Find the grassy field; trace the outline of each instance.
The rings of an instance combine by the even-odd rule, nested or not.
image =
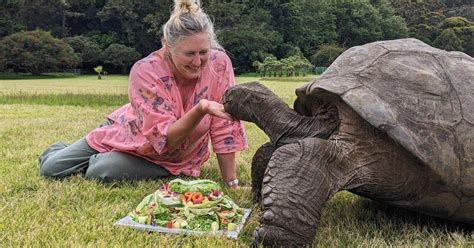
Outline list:
[[[108,76],[103,80],[97,80],[95,76],[83,76],[75,78],[60,79],[0,80],[0,247],[39,246],[99,246],[142,247],[146,246],[163,247],[246,247],[250,244],[253,230],[258,226],[259,207],[252,203],[250,192],[243,190],[228,192],[240,206],[253,209],[253,214],[236,241],[220,237],[173,235],[141,232],[130,229],[113,227],[113,223],[124,216],[138,204],[143,197],[156,190],[161,181],[146,181],[126,183],[103,184],[87,180],[78,175],[61,181],[49,180],[38,176],[38,156],[48,145],[58,141],[72,142],[84,135],[104,120],[104,116],[126,101],[127,78],[120,76]],[[470,228],[401,210],[380,205],[347,192],[339,192],[325,207],[317,236],[319,247],[351,246],[374,247],[394,246],[403,247],[439,247],[452,246],[465,247],[474,246],[474,238]],[[251,123],[246,123],[246,130],[250,148],[238,155],[239,177],[243,185],[250,185],[250,163],[255,150],[269,139]],[[270,81],[262,81],[290,104],[294,99],[294,89],[304,84],[304,80],[290,81]],[[217,163],[214,155],[202,170],[202,177],[220,182]],[[251,77],[238,77],[238,83],[259,80]]]

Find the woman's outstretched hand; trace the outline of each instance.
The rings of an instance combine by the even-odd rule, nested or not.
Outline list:
[[[201,110],[204,112],[211,115],[232,121],[235,119],[229,114],[225,112],[224,107],[222,104],[214,101],[210,101],[206,99],[202,99],[200,100]]]

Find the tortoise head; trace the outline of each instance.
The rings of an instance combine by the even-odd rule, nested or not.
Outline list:
[[[232,87],[225,92],[223,99],[224,108],[226,112],[230,114],[234,117],[241,120],[247,121],[251,121],[255,120],[255,115],[258,114],[258,106],[267,99],[275,96],[276,95],[267,88],[261,84],[257,82],[246,83],[237,85]]]

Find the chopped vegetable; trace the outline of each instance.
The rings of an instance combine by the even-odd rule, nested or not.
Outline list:
[[[145,224],[147,219],[147,216],[139,216],[138,218],[138,222],[141,224]]]
[[[219,224],[216,222],[212,222],[211,225],[211,231],[218,231],[219,229]]]
[[[230,231],[236,230],[239,223],[241,222],[244,210],[234,203],[232,199],[221,192],[218,184],[209,180],[205,180],[185,181],[180,179],[176,179],[162,185],[158,191],[145,197],[135,209],[129,215],[134,221],[143,224],[160,226],[170,228],[181,229],[183,228],[192,230],[207,231],[227,230]]]
[[[234,223],[228,223],[227,228],[228,231],[236,231],[237,229],[237,225]]]
[[[193,193],[191,192],[185,192],[184,195],[187,203],[188,202],[192,200]]]
[[[193,203],[196,204],[200,204],[203,200],[203,195],[199,192],[197,192],[193,194],[191,198]]]

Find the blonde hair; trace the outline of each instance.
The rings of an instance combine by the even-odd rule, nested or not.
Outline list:
[[[179,41],[188,36],[203,32],[207,33],[208,35],[211,48],[219,50],[224,50],[217,40],[215,33],[213,24],[207,14],[205,14],[200,6],[200,0],[175,0],[174,10],[169,19],[163,27],[163,38],[166,42],[168,46],[172,48]]]

